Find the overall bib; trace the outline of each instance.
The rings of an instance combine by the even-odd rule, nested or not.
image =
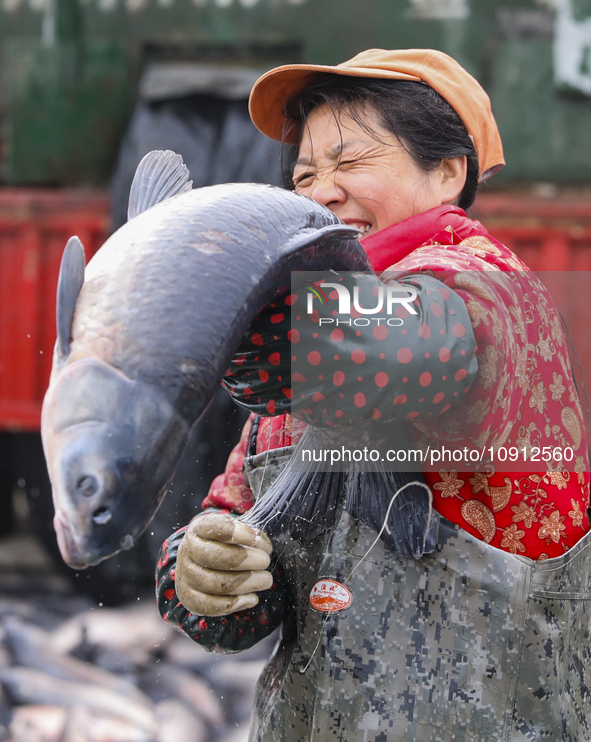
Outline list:
[[[274,545],[293,586],[295,607],[284,622],[282,638],[260,679],[250,742],[511,742],[549,739],[579,742],[591,740],[590,722],[591,684],[589,623],[591,619],[591,533],[561,557],[537,562],[492,547],[434,513],[438,532],[436,551],[417,560],[396,554],[378,539],[377,533],[342,510],[330,531],[303,545],[286,536]],[[290,448],[247,458],[246,468],[253,491],[259,493],[268,486],[288,459]],[[331,612],[318,611],[310,605],[310,592],[322,580],[343,585],[352,597],[350,606]]]

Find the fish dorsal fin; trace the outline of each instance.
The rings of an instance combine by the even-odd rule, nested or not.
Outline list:
[[[192,182],[189,178],[189,172],[180,155],[168,150],[156,150],[147,154],[141,161],[137,168],[130,191],[128,210],[128,221],[153,206],[171,197],[192,190]]]
[[[63,253],[58,280],[56,309],[57,341],[58,354],[61,359],[68,356],[70,348],[71,330],[74,312],[79,293],[84,282],[85,260],[84,248],[78,236],[73,236],[69,240]]]
[[[283,254],[287,255],[296,252],[301,249],[315,244],[335,239],[358,239],[360,233],[357,228],[344,224],[332,224],[319,228],[308,228],[302,230],[288,240],[283,249]]]

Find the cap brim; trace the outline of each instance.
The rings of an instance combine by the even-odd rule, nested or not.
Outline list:
[[[254,85],[251,92],[249,102],[250,115],[254,124],[262,133],[275,140],[295,145],[299,144],[300,130],[295,126],[290,126],[291,122],[286,118],[284,110],[285,104],[306,87],[314,75],[320,73],[328,73],[352,77],[383,78],[406,80],[422,82],[421,78],[414,75],[385,70],[377,74],[375,69],[358,67],[311,65],[286,65],[274,69],[263,75]]]

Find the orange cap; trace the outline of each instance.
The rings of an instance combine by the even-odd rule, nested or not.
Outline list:
[[[350,60],[334,66],[300,64],[277,67],[264,74],[255,84],[251,92],[249,105],[251,118],[259,130],[273,139],[283,142],[286,122],[284,106],[291,98],[305,88],[315,74],[325,72],[344,76],[407,80],[427,83],[449,103],[460,117],[473,141],[478,155],[480,170],[480,181],[487,179],[505,164],[500,136],[491,110],[490,99],[477,80],[452,58],[443,52],[427,49],[413,49],[393,50],[371,49],[360,53]],[[299,132],[295,131],[285,140],[291,144],[299,144]]]

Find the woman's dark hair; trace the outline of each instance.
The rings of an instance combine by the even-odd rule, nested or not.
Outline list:
[[[446,100],[425,83],[399,80],[341,76],[328,73],[316,74],[309,86],[288,101],[284,109],[287,125],[283,140],[291,139],[294,132],[301,132],[310,113],[317,107],[326,103],[336,112],[344,111],[375,139],[378,135],[363,118],[357,104],[369,103],[377,109],[382,126],[397,137],[424,173],[436,169],[443,159],[465,155],[467,159],[467,172],[466,181],[458,201],[459,208],[468,209],[475,199],[479,175],[478,157],[473,143],[460,117]]]

